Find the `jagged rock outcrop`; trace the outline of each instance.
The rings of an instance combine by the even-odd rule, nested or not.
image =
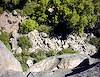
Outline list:
[[[28,34],[28,38],[29,36],[31,43],[32,41],[32,49],[31,47],[29,51],[32,52],[33,52],[39,49],[47,51],[51,50],[60,51],[63,49],[67,49],[69,47],[76,51],[81,51],[79,52],[83,54],[87,54],[91,55],[95,54],[97,50],[95,46],[92,45],[85,41],[88,39],[85,37],[81,37],[73,35],[69,35],[66,40],[63,40],[55,38],[48,38],[46,34],[42,32],[43,33],[40,33],[36,30],[33,31]]]
[[[20,64],[10,51],[8,50],[4,44],[0,41],[0,76],[4,74],[9,71],[17,71],[22,72],[22,69]],[[6,77],[8,77],[7,75]]]
[[[50,71],[51,70],[52,71],[60,69],[72,69],[80,64],[83,60],[87,58],[87,56],[86,55],[76,54],[68,54],[64,55],[51,57],[47,59],[45,59],[41,61],[40,62],[33,65],[33,66],[29,68],[28,72],[40,72],[43,71],[41,72],[46,71]]]
[[[100,62],[90,65],[88,65],[88,66],[83,68],[81,67],[76,69],[70,70],[62,69],[64,70],[60,69],[62,70],[53,71],[49,71],[34,73],[36,72],[31,72],[26,76],[29,77],[100,77]]]
[[[5,11],[0,17],[0,27],[2,30],[8,32],[6,33],[10,33],[14,31],[18,31],[19,29],[19,24],[23,19],[24,21],[25,17],[18,16],[14,16],[10,13],[8,13]],[[15,13],[15,12],[14,11],[14,13]]]
[[[4,44],[0,41],[0,77],[88,77],[86,76],[91,77],[99,77],[100,75],[100,60],[98,59],[91,58],[88,56],[80,54],[64,55],[51,57],[47,59],[43,60],[40,62],[35,64],[31,67],[30,68],[25,74],[23,73],[19,62],[15,59],[12,53],[6,48]]]

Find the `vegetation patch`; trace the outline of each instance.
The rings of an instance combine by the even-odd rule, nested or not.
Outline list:
[[[23,36],[19,38],[18,41],[18,46],[20,46],[23,50],[27,49],[27,50],[32,47],[31,41],[30,43],[28,36],[27,38],[27,36]]]
[[[23,34],[25,34],[33,30],[38,28],[38,23],[34,20],[28,19],[24,21],[23,21],[21,25],[20,26],[19,32]]]
[[[28,67],[26,63],[26,62],[30,56],[30,53],[26,51],[22,51],[22,53],[18,54],[14,54],[14,55],[21,64],[23,71],[27,71]]]
[[[40,32],[43,32],[48,34],[49,35],[51,31],[52,30],[50,26],[44,25],[40,25],[38,29],[36,29]]]
[[[57,53],[58,55],[67,54],[74,54],[79,52],[77,51],[72,50],[74,49],[68,48],[67,49],[63,49],[63,50]]]
[[[97,47],[98,49],[100,46],[100,38],[98,38],[94,37],[96,38],[91,38],[89,42],[91,44]]]
[[[32,58],[33,62],[33,64],[34,64],[40,61],[49,57],[56,56],[56,55],[69,54],[73,54],[78,52],[79,51],[75,51],[71,49],[65,49],[61,51],[57,53],[57,52],[52,50],[47,52],[45,51],[39,50],[36,52],[30,53],[26,51],[22,51],[22,53],[20,54],[14,54],[17,59],[18,59],[22,66],[23,70],[24,71],[25,71],[29,68],[28,67],[26,63],[28,59],[28,58]]]
[[[35,53],[31,53],[30,56],[31,57],[33,58],[35,63],[36,63],[46,58],[47,58],[46,53],[44,51],[40,50]]]
[[[2,32],[1,30],[0,39],[3,43],[4,43],[7,48],[11,50],[10,39],[10,35],[6,32]]]

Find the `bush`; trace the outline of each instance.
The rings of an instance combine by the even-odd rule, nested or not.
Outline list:
[[[52,28],[46,25],[40,25],[38,29],[39,32],[44,32],[48,34],[50,34],[51,29]]]
[[[30,54],[31,57],[34,58],[34,59],[36,63],[46,58],[46,53],[43,51],[39,50],[38,52]]]
[[[1,6],[0,8],[0,14],[4,13],[3,12],[3,8]]]
[[[56,55],[56,51],[50,50],[52,51],[48,51],[46,54],[47,57],[55,56]]]
[[[22,51],[22,53],[20,54],[14,54],[14,55],[21,64],[23,71],[27,71],[28,67],[26,63],[28,59],[30,56],[29,57],[30,53],[26,51]]]
[[[28,19],[24,21],[23,21],[21,25],[20,24],[20,28],[19,31],[24,34],[25,34],[33,30],[38,28],[38,23],[34,20]]]
[[[98,49],[100,46],[100,38],[91,38],[89,42],[91,44],[97,47]]]
[[[27,49],[27,50],[32,47],[31,41],[30,43],[28,36],[27,38],[27,36],[23,36],[18,39],[18,44],[23,50]]]
[[[4,43],[7,48],[11,50],[10,41],[10,35],[9,34],[5,32],[1,32],[0,36],[0,40]]]
[[[74,54],[79,52],[77,51],[75,51],[69,48],[68,49],[64,49],[56,54],[59,54],[57,55],[68,54]]]

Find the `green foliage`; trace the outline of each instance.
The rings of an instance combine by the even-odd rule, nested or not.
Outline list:
[[[96,38],[91,38],[89,42],[91,44],[97,47],[97,48],[100,47],[100,38],[98,38],[94,37]]]
[[[100,0],[93,0],[95,5],[95,12],[97,16],[96,28],[95,32],[100,36],[100,26],[99,28],[100,24]]]
[[[8,3],[13,3],[11,4],[18,5],[20,2],[20,0],[1,0],[1,2],[5,3],[6,6]]]
[[[50,52],[49,50],[46,54],[47,57],[55,56],[57,54],[56,51],[52,50]]]
[[[44,51],[40,50],[39,51],[35,53],[31,53],[30,56],[34,59],[35,63],[36,63],[46,58],[46,55]]]
[[[27,36],[23,36],[18,39],[18,44],[23,50],[27,49],[27,50],[32,47],[31,41],[30,43],[28,36],[27,38]]]
[[[95,5],[95,13],[98,15],[100,15],[100,0],[93,0]]]
[[[75,51],[69,48],[67,49],[63,49],[65,50],[59,51],[57,54],[57,51],[52,50],[47,52],[40,50],[34,53],[31,53],[30,56],[31,57],[34,59],[35,63],[36,63],[48,57],[59,55],[66,54],[74,54],[79,52],[77,51]]]
[[[1,6],[0,8],[0,14],[4,13],[3,12],[3,8]]]
[[[74,54],[79,52],[77,51],[75,51],[69,48],[65,49],[64,49],[56,54],[59,54],[57,55],[68,54]]]
[[[12,3],[15,5],[19,5],[19,4],[21,0],[12,0]]]
[[[44,32],[48,34],[50,33],[51,29],[52,28],[46,25],[40,25],[38,29],[39,32]]]
[[[33,19],[35,20],[40,24],[46,24],[47,22],[47,20],[51,22],[47,24],[50,25],[52,25],[54,29],[54,26],[58,26],[57,25],[59,22],[65,20],[63,21],[67,21],[66,23],[77,32],[81,33],[83,32],[85,27],[91,27],[94,23],[96,20],[96,16],[94,14],[95,8],[93,3],[92,0],[84,0],[86,1],[82,0],[61,0],[63,1],[59,0],[41,0],[37,1],[33,1],[27,2],[28,3],[24,6],[23,13],[24,15],[28,15],[29,16]],[[53,8],[54,12],[53,13],[49,13],[48,9],[50,8]]]
[[[26,3],[26,6],[24,6],[23,11],[23,15],[27,16],[28,15],[34,14],[36,9],[35,9],[38,5],[36,3],[32,2],[30,3]]]
[[[23,71],[27,71],[28,67],[26,63],[29,57],[30,53],[26,51],[22,51],[22,53],[20,54],[14,54],[14,55],[21,64]]]
[[[20,30],[19,31],[24,34],[25,34],[33,30],[38,28],[38,23],[34,20],[28,19],[24,21],[23,21],[21,25],[20,26]]]
[[[78,52],[76,51],[71,50],[73,49],[65,49],[61,51],[57,53],[57,52],[52,50],[47,52],[45,51],[39,50],[36,52],[30,53],[26,51],[22,51],[22,53],[20,54],[14,54],[14,55],[18,60],[21,64],[23,69],[23,71],[25,71],[29,68],[28,67],[26,63],[28,59],[28,58],[32,58],[33,59],[33,63],[36,63],[46,58],[53,56],[65,54],[73,54]]]
[[[0,37],[0,39],[5,45],[8,49],[11,49],[10,42],[10,35],[9,34],[5,32],[1,32]]]

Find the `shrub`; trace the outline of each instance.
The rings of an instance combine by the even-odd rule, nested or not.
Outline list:
[[[46,58],[46,53],[43,51],[39,50],[38,52],[30,54],[31,57],[34,58],[34,59],[36,63]]]
[[[56,51],[52,50],[47,52],[46,53],[47,58],[48,57],[55,56],[56,55]]]
[[[20,24],[20,28],[19,31],[24,34],[25,34],[33,30],[38,28],[38,23],[34,20],[28,19],[24,21],[23,21],[21,25]]]
[[[27,38],[27,36],[23,36],[18,39],[18,44],[23,50],[27,49],[27,50],[32,47],[31,41],[30,43],[28,36]]]
[[[50,34],[51,27],[50,27],[46,25],[40,25],[38,29],[39,32],[44,32],[48,34]]]
[[[0,14],[4,13],[3,12],[3,8],[1,6],[0,8]]]
[[[56,54],[59,54],[57,55],[68,54],[74,54],[79,52],[77,51],[75,51],[69,48],[65,49],[64,49]]]
[[[8,49],[11,49],[10,42],[10,35],[6,32],[1,32],[0,37],[0,39],[5,45]]]
[[[97,47],[97,48],[100,47],[100,38],[91,38],[89,42],[91,44]]]
[[[26,63],[29,57],[29,55],[30,53],[26,51],[22,51],[22,53],[20,54],[14,54],[14,55],[21,64],[23,71],[27,71],[28,67]]]

